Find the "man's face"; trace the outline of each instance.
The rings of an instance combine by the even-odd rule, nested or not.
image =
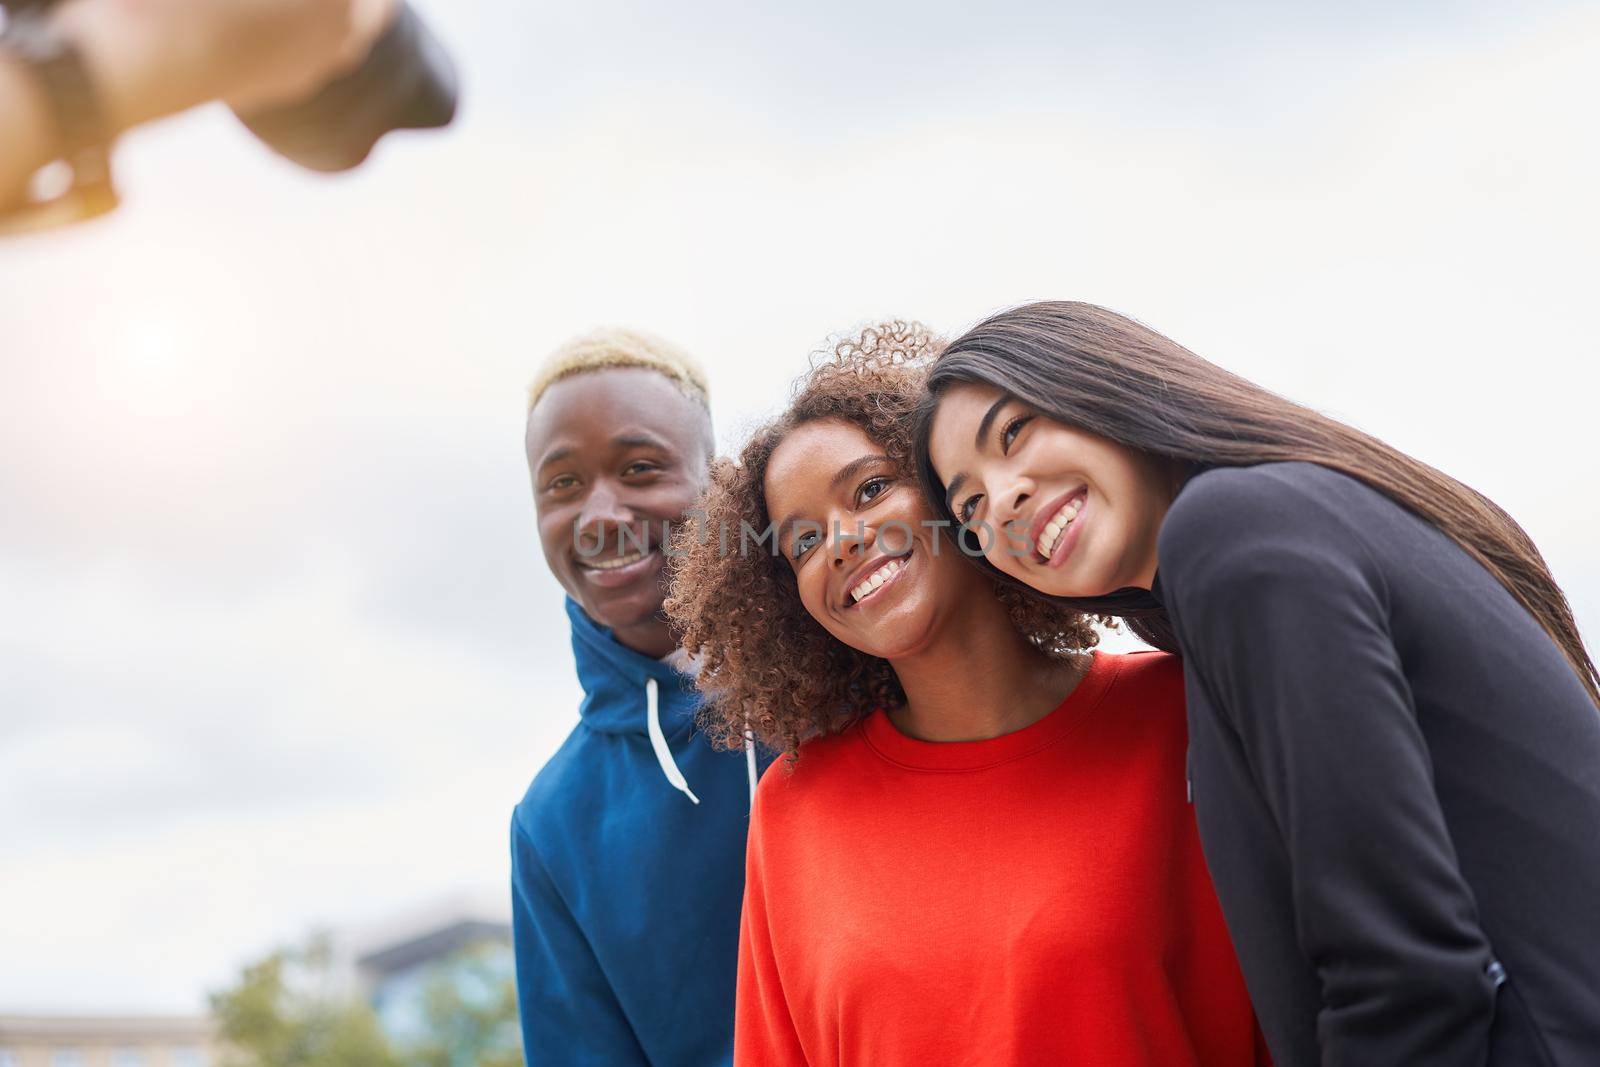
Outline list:
[[[706,412],[663,375],[649,369],[628,367],[586,371],[555,382],[544,393],[528,419],[526,446],[542,546],[548,565],[568,594],[599,624],[612,628],[626,644],[629,630],[665,628],[660,613],[666,582],[663,549],[667,529],[679,527],[707,484],[710,438]]]

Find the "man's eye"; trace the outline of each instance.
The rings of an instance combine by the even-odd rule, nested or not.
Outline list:
[[[624,476],[653,472],[661,469],[659,465],[648,461],[635,461],[627,466],[622,472]]]
[[[858,488],[857,499],[858,506],[871,501],[887,490],[891,483],[891,479],[885,476],[877,476],[868,479]]]
[[[557,492],[571,488],[577,484],[577,479],[569,475],[559,475],[551,480],[546,486],[547,490]]]
[[[1010,420],[1001,430],[1001,446],[1002,454],[1006,454],[1017,435],[1024,426],[1033,419],[1033,415],[1019,415]]]
[[[963,523],[970,522],[976,511],[977,502],[981,499],[981,494],[976,494],[965,499],[961,504],[959,510],[959,517]]]

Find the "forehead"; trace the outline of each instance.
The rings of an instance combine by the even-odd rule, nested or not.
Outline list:
[[[934,415],[929,442],[930,457],[938,467],[942,456],[948,462],[970,454],[974,447],[974,436],[984,416],[994,404],[1005,395],[995,386],[978,383],[962,383],[951,387],[941,395]]]
[[[648,368],[624,367],[584,371],[556,381],[547,388],[528,419],[527,446],[531,457],[560,441],[583,446],[596,447],[624,427],[644,430],[687,452],[705,437],[708,413],[667,377]]]
[[[775,519],[780,511],[779,500],[793,506],[802,506],[806,500],[820,498],[830,491],[830,481],[841,467],[865,456],[883,453],[883,447],[858,426],[848,421],[829,419],[804,423],[789,433],[774,451],[767,465],[764,490]]]

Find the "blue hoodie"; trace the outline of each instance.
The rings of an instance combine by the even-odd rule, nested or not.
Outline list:
[[[579,724],[535,778],[513,814],[511,832],[513,923],[521,1023],[527,1064],[652,1064],[660,1067],[730,1064],[738,940],[749,808],[757,769],[755,755],[717,752],[693,726],[698,701],[691,678],[669,664],[626,649],[568,598],[566,605],[583,699]]]

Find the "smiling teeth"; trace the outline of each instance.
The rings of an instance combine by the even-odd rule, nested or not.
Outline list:
[[[1038,544],[1038,551],[1048,561],[1062,534],[1081,511],[1084,502],[1080,497],[1063,506],[1041,532]]]
[[[628,555],[604,561],[586,563],[586,566],[599,570],[606,570],[617,569],[631,564],[644,558],[645,552],[635,552]]]
[[[905,565],[902,560],[896,559],[887,562],[866,579],[850,590],[850,595],[854,602],[858,602],[896,575]]]

